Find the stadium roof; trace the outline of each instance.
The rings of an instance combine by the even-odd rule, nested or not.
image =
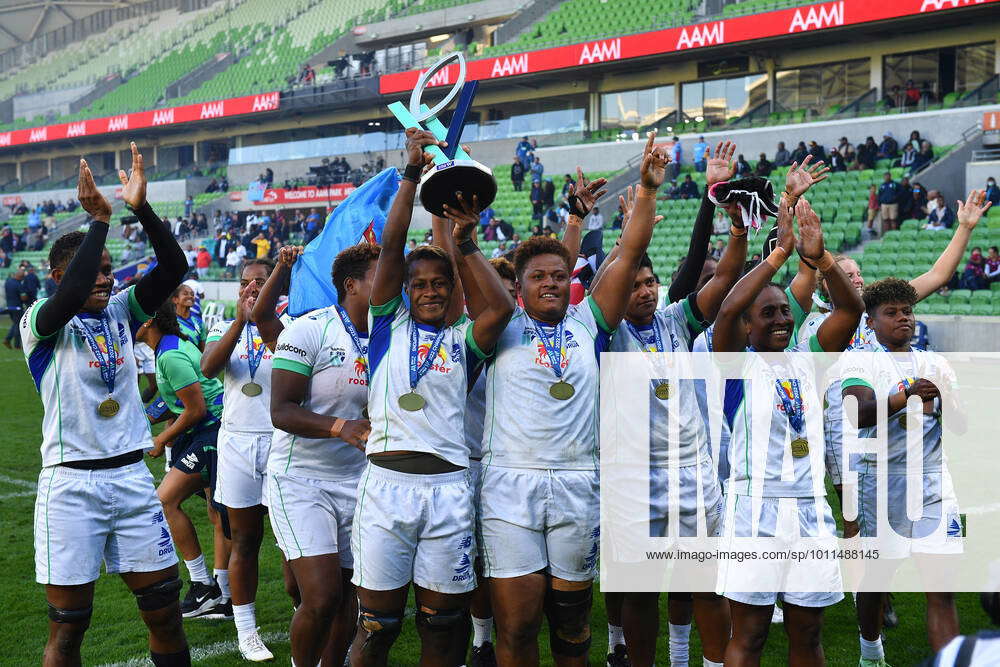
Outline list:
[[[30,41],[41,35],[56,30],[99,11],[122,8],[139,2],[139,0],[0,0],[0,53]]]

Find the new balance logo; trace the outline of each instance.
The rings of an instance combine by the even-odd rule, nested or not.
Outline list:
[[[197,455],[193,453],[189,453],[182,458],[181,463],[187,467],[194,468],[198,464],[199,460]]]
[[[164,522],[164,515],[162,511],[154,513],[152,520],[152,524],[156,525],[155,524]]]

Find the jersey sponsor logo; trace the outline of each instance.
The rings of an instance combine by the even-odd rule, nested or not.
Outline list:
[[[812,6],[805,12],[801,9],[796,10],[788,29],[788,33],[802,32],[831,27],[844,25],[844,5],[842,1],[820,5]]]
[[[551,368],[551,364],[549,356],[542,341],[538,339],[534,330],[526,328],[523,333],[522,337],[526,344],[530,344],[534,341],[536,351],[535,364],[542,366],[546,368]],[[564,337],[563,346],[560,351],[560,367],[563,369],[567,368],[570,357],[569,350],[573,348],[578,348],[579,344],[574,338],[572,332],[567,329],[564,332]]]
[[[429,369],[447,374],[453,369],[445,365],[448,364],[448,355],[444,345],[442,343],[438,348],[435,360]],[[427,356],[431,344],[426,342],[419,345],[417,361],[418,365],[423,363]]]
[[[345,347],[336,347],[329,350],[330,358],[329,362],[332,366],[337,367],[343,366],[347,356]]]
[[[285,352],[299,356],[305,358],[308,356],[305,350],[297,347],[288,343],[281,343],[277,345],[275,352]]]
[[[725,43],[724,21],[723,21],[691,27],[690,32],[687,27],[683,28],[677,42],[676,49],[678,50],[694,48],[698,48],[710,45],[720,45]]]
[[[367,375],[368,363],[366,358],[362,356],[358,356],[355,360],[353,368],[356,377],[348,378],[348,383],[354,385],[367,386]]]

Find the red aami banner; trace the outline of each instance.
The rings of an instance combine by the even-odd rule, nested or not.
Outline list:
[[[351,184],[332,185],[328,188],[319,188],[312,186],[307,186],[292,190],[283,188],[265,189],[263,199],[249,203],[255,206],[262,207],[281,205],[324,204],[328,202],[340,202],[346,199],[348,195],[357,188]],[[228,198],[232,201],[242,201],[246,195],[243,191],[231,192]]]
[[[22,197],[19,195],[13,195],[11,196],[6,196],[2,197],[2,206],[7,207],[14,206],[22,203]]]
[[[277,110],[280,103],[280,92],[261,94],[128,114],[4,132],[0,132],[0,148],[11,146],[91,136],[117,132],[246,114]]]
[[[667,53],[858,24],[990,3],[996,4],[999,0],[838,0],[799,7],[608,39],[472,61],[467,62],[467,80],[488,80]],[[380,93],[385,94],[408,92],[415,87],[423,69],[380,76]],[[429,81],[428,86],[454,85],[458,75],[458,66],[453,64],[439,71]]]

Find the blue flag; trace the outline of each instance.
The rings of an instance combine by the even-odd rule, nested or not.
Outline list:
[[[330,214],[320,235],[310,242],[292,270],[288,312],[292,317],[298,317],[309,311],[330,306],[337,302],[337,294],[331,279],[332,266],[337,254],[346,248],[364,241],[377,244],[381,238],[388,212],[398,188],[399,172],[390,166],[355,190]]]

